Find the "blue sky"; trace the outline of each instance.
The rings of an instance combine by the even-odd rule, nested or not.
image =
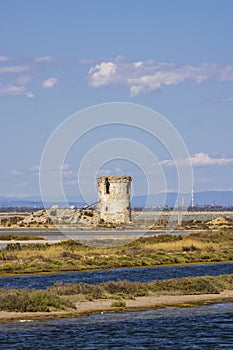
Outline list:
[[[133,1],[127,0],[47,1],[9,0],[0,2],[0,102],[1,138],[0,196],[8,196],[14,198],[39,197],[39,184],[38,169],[42,153],[46,143],[54,129],[68,117],[80,110],[96,104],[121,101],[139,104],[156,110],[173,124],[185,141],[190,154],[194,170],[194,190],[233,190],[233,144],[232,140],[233,120],[233,47],[232,43],[233,23],[232,19],[233,2],[229,0],[162,0]],[[67,192],[75,194],[77,190],[78,154],[84,153],[84,144],[75,146],[63,167],[64,185]],[[164,170],[167,180],[167,191],[176,190],[176,180],[173,176],[172,163],[168,156],[156,145],[155,154]],[[93,147],[93,140],[102,141],[116,136],[114,130],[109,130],[107,138],[106,133],[91,135],[84,143]],[[117,169],[117,163],[104,165],[102,173]],[[131,168],[132,175],[139,179],[140,175],[135,168]],[[138,185],[138,194],[144,191],[144,186]],[[126,138],[128,131],[122,131]],[[119,164],[126,169],[130,166]],[[150,143],[144,139],[142,143]]]

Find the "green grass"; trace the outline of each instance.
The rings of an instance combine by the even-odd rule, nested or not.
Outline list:
[[[125,307],[126,306],[126,302],[123,300],[115,300],[117,301],[113,301],[111,305],[113,307]]]
[[[169,295],[180,294],[182,295],[187,294],[217,294],[224,290],[233,290],[233,274],[228,275],[212,276],[191,277],[163,280],[155,280],[148,283],[140,282],[118,281],[114,282],[114,281],[93,285],[84,283],[72,284],[68,284],[56,283],[52,286],[48,288],[49,293],[60,296],[81,295],[87,300],[90,300],[112,298],[117,299],[132,298],[140,296],[163,294]]]
[[[0,310],[8,311],[25,312],[47,312],[57,310],[64,310],[74,308],[73,304],[60,298],[57,296],[52,294],[47,291],[35,290],[24,289],[16,290],[8,290],[0,289]]]
[[[133,299],[140,296],[165,295],[210,294],[217,294],[224,290],[233,290],[233,274],[228,275],[193,277],[189,277],[176,279],[162,280],[155,280],[148,283],[123,281],[109,282],[94,285],[85,283],[69,284],[56,283],[45,290],[31,290],[27,289],[11,290],[0,289],[0,310],[5,311],[13,311],[28,312],[66,310],[75,309],[75,302],[80,301],[86,301],[102,299],[115,299],[111,306],[118,307],[126,306],[125,299]]]
[[[101,248],[85,246],[76,241],[64,241],[60,243],[52,244],[39,244],[21,245],[17,243],[8,244],[5,248],[0,249],[0,274],[21,274],[51,272],[80,271],[115,268],[132,267],[151,267],[161,265],[169,265],[199,263],[208,263],[229,261],[233,261],[233,229],[226,229],[217,231],[207,231],[183,235],[165,234],[156,235],[151,237],[142,237],[125,245],[117,247]]]

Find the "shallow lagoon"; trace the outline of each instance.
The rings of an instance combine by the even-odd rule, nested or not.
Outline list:
[[[104,270],[83,272],[64,273],[54,274],[41,274],[35,275],[0,277],[0,288],[14,289],[17,288],[27,288],[44,289],[56,282],[65,283],[77,283],[81,282],[86,283],[96,284],[109,281],[124,280],[139,282],[147,282],[158,279],[164,279],[185,277],[192,276],[206,276],[204,275],[216,276],[222,274],[229,274],[233,273],[233,263],[216,263],[214,264],[198,264],[179,266],[162,266],[150,268],[125,268]]]
[[[0,340],[1,348],[10,350],[33,349],[41,350],[46,348],[51,349],[149,349],[168,349],[173,350],[188,349],[219,349],[232,349],[233,339],[233,303],[225,303],[206,306],[201,306],[190,308],[171,308],[156,310],[126,313],[106,314],[100,314],[71,319],[56,319],[43,321],[17,322],[6,323],[1,325],[0,336]]]

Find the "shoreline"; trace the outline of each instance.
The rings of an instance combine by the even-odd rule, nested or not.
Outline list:
[[[123,267],[109,268],[105,268],[101,267],[100,269],[90,269],[78,270],[56,271],[32,272],[18,273],[1,273],[0,271],[0,278],[3,277],[13,277],[41,275],[47,275],[73,273],[94,272],[110,270],[125,269],[148,269],[153,268],[168,267],[172,266],[175,267],[182,266],[203,265],[209,265],[224,264],[233,263],[233,261],[231,260],[228,260],[224,261],[213,261],[194,262],[171,264],[163,264],[151,266],[137,266]]]
[[[113,313],[120,312],[131,312],[161,309],[171,307],[190,307],[213,304],[216,303],[222,303],[233,302],[233,290],[224,290],[218,294],[182,295],[161,295],[137,297],[134,299],[123,299],[126,303],[126,307],[112,307],[111,304],[116,299],[103,299],[92,301],[76,302],[76,310],[41,312],[14,312],[0,311],[0,323],[17,322],[26,322],[59,318],[73,318],[87,316],[93,314]]]
[[[169,230],[165,228],[157,229],[152,229],[148,226],[143,228],[138,228],[136,225],[135,228],[130,227],[130,228],[125,227],[121,228],[121,227],[117,228],[107,227],[99,228],[101,227],[89,227],[91,228],[84,227],[72,228],[60,227],[60,230],[59,228],[55,226],[46,228],[44,227],[15,227],[11,226],[9,227],[0,227],[0,233],[1,231],[24,232],[31,232],[54,233],[59,233],[63,234],[68,233],[88,233],[93,232],[97,233],[110,232],[124,233],[125,232],[136,232],[140,233],[147,232],[151,232],[162,233],[171,232],[190,231],[203,231],[206,229],[185,229],[181,230],[176,228]]]

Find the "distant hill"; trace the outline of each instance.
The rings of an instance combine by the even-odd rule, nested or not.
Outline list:
[[[233,191],[210,191],[206,192],[199,192],[195,193],[194,198],[195,199],[194,202],[195,205],[203,205],[207,204],[221,206],[233,206]]]
[[[200,205],[201,206],[207,205],[218,206],[233,206],[233,191],[204,191],[194,193],[194,206]],[[170,207],[175,205],[177,194],[170,192],[165,195],[164,193],[153,194],[148,196],[144,195],[140,196],[134,196],[131,201],[132,207],[159,206],[165,205]],[[19,207],[42,208],[43,204],[41,200],[26,199],[10,199],[6,197],[0,197],[0,207]],[[80,208],[87,204],[78,197],[76,202],[73,197],[69,202],[69,205],[75,205]],[[55,204],[62,205],[62,203],[50,202],[51,203],[46,203],[46,207],[50,207]],[[91,200],[90,203],[94,203],[94,200]],[[185,198],[186,194],[183,195]],[[165,203],[163,202],[165,198]]]
[[[205,205],[220,206],[233,206],[233,191],[205,191],[201,192],[194,193],[194,206],[200,205],[201,206]],[[132,198],[132,206],[136,207],[153,206],[160,206],[164,205],[169,206],[174,206],[177,198],[177,193],[170,193],[172,192],[166,194],[162,193],[149,195],[147,199],[147,195],[141,196],[136,196]],[[188,195],[184,194],[183,196],[184,198]],[[165,198],[165,203],[163,202]]]
[[[30,199],[18,199],[16,200],[3,197],[0,197],[0,207],[20,207],[39,208],[43,208],[44,206],[43,202]],[[86,203],[84,202],[78,202],[70,201],[69,204],[70,206],[75,205],[76,207],[80,207],[80,208],[86,205]],[[48,208],[49,208],[53,205],[60,205],[62,208],[63,204],[62,203],[56,202],[47,202],[49,203],[45,203],[45,207]]]
[[[10,199],[6,197],[0,197],[0,207],[32,207],[30,208],[37,207],[43,207],[43,205],[41,201],[34,201],[30,199]]]

